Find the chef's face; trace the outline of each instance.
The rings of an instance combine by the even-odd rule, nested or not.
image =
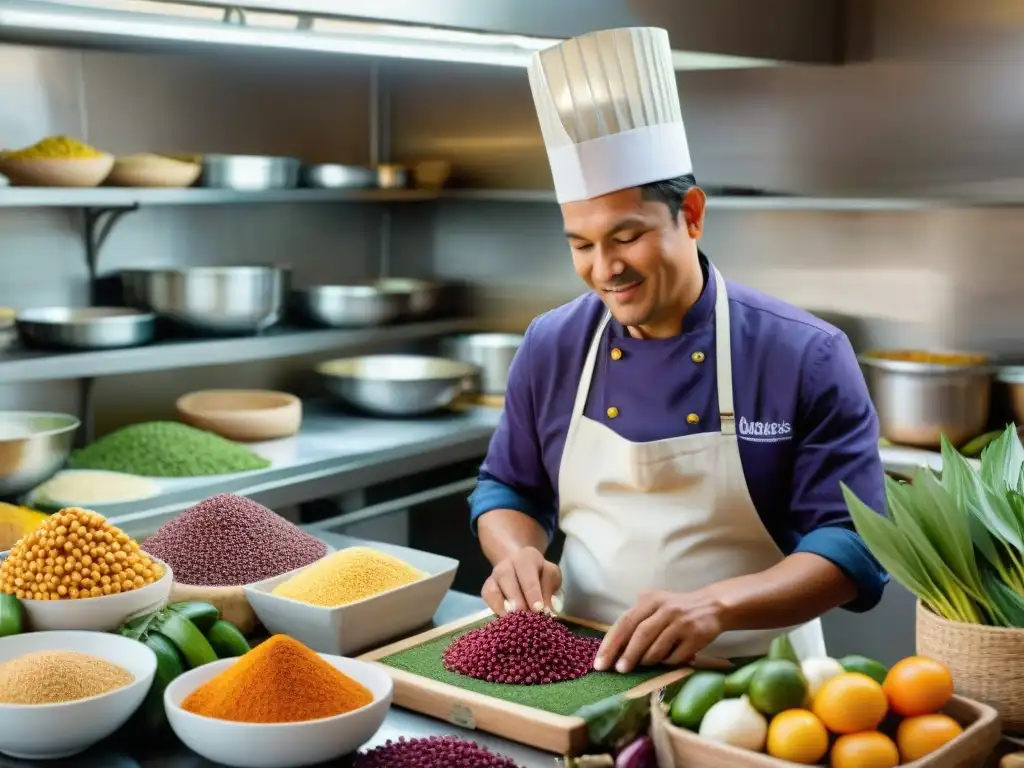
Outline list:
[[[706,197],[699,188],[693,187],[682,198],[679,213],[675,217],[666,202],[645,198],[640,188],[627,189],[589,200],[562,204],[565,232],[572,250],[574,267],[581,278],[597,293],[620,324],[639,329],[678,319],[690,308],[679,304],[695,289],[692,285],[697,256],[697,241],[701,235]]]

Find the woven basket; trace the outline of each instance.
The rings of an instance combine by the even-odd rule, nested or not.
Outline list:
[[[1005,730],[1011,733],[1024,733],[1024,674],[1020,671],[1024,656],[1024,630],[983,626],[950,621],[939,616],[918,602],[916,625],[916,648],[919,655],[930,657],[945,664],[952,674],[958,694],[990,705],[998,711]]]
[[[796,768],[796,764],[766,755],[707,740],[690,731],[672,725],[660,700],[660,692],[654,692],[651,702],[651,735],[656,751],[658,768]],[[943,711],[964,726],[964,733],[923,759],[903,764],[900,768],[980,768],[1001,739],[998,714],[991,707],[959,697],[954,697]]]

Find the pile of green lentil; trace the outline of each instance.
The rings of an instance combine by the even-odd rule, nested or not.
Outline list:
[[[263,469],[270,466],[271,462],[253,453],[244,447],[210,432],[197,429],[181,423],[154,421],[127,426],[98,439],[86,447],[72,453],[67,464],[73,469],[104,470],[151,477],[197,477]]]
[[[594,672],[573,680],[540,685],[525,685],[492,683],[452,672],[445,668],[442,655],[456,637],[482,626],[494,619],[488,619],[414,647],[381,659],[383,664],[442,683],[559,715],[571,715],[584,706],[630,690],[664,672],[664,668],[646,668],[629,674]],[[577,625],[566,624],[573,633],[585,637],[602,637],[601,633]]]

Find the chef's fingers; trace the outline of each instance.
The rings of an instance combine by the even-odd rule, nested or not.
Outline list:
[[[616,664],[616,670],[620,673],[627,673],[633,670],[636,666],[647,654],[654,643],[658,641],[663,632],[670,631],[672,620],[668,611],[658,611],[638,625]],[[665,649],[666,656],[672,645]]]
[[[514,558],[514,570],[522,593],[523,601],[519,605],[521,609],[537,612],[543,610],[546,605],[546,601],[541,584],[544,560],[538,562],[536,558]]]
[[[594,665],[596,671],[605,671],[618,659],[621,652],[628,642],[639,624],[654,614],[658,606],[652,602],[642,601],[620,617],[605,636],[599,648]]]
[[[667,657],[664,661],[665,666],[679,666],[691,662],[702,649],[708,644],[697,637],[683,637],[676,648]]]
[[[541,607],[554,608],[552,599],[556,592],[560,589],[562,580],[560,570],[555,564],[545,561],[542,567],[540,580],[543,606]]]
[[[481,596],[487,605],[496,615],[501,616],[504,612],[504,606],[505,598],[493,576],[487,579],[484,584],[481,591]]]
[[[665,662],[680,643],[682,639],[678,626],[672,622],[668,622],[654,641],[649,646],[639,662],[640,666],[649,666]]]
[[[516,570],[511,559],[506,559],[497,565],[492,572],[492,576],[504,597],[502,611],[499,615],[518,610],[525,610],[527,603],[520,586]]]

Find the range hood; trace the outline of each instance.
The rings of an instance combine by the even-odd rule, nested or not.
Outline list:
[[[204,0],[6,0],[0,3],[0,42],[128,50],[261,49],[373,57],[456,62],[503,67],[525,67],[532,53],[571,36],[598,28],[649,25],[667,27],[676,49],[677,70],[769,67],[792,63],[840,63],[842,0],[759,0],[754,14],[748,0],[446,0],[437,3],[418,0],[232,0],[228,3]]]

